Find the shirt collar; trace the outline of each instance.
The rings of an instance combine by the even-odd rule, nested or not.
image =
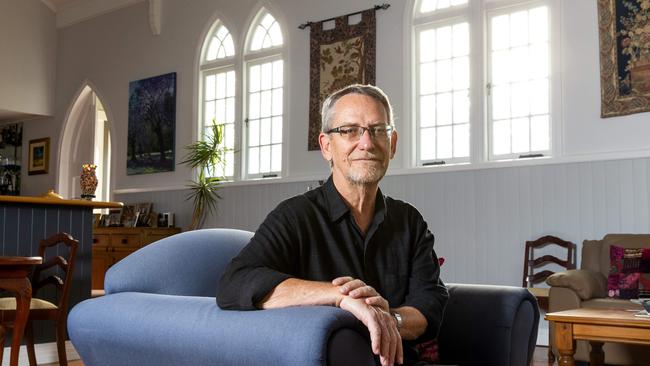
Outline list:
[[[330,220],[334,222],[338,220],[350,211],[349,208],[334,185],[332,175],[330,175],[323,188],[328,208]],[[375,208],[375,212],[372,220],[381,223],[386,215],[386,209],[385,198],[380,189],[378,188],[376,197]]]

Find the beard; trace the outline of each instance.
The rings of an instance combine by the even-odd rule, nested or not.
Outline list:
[[[377,184],[382,179],[386,172],[387,168],[382,157],[377,157],[381,160],[372,161],[372,163],[356,164],[351,164],[346,175],[346,180],[353,185],[362,185]]]

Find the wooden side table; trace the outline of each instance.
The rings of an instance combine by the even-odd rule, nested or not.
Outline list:
[[[16,313],[12,338],[10,361],[11,366],[18,366],[18,357],[22,338],[29,315],[32,290],[29,274],[34,265],[42,264],[42,257],[17,257],[13,256],[9,257],[4,256],[0,258],[0,288],[14,293],[16,298]],[[0,326],[0,337],[4,343],[4,338],[5,332],[4,327]],[[0,362],[1,364],[4,345],[0,346]],[[0,318],[0,323],[4,322],[4,318]]]

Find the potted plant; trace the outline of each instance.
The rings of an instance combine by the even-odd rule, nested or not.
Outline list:
[[[182,164],[187,164],[192,168],[196,170],[196,178],[192,180],[188,186],[191,191],[187,198],[193,200],[193,210],[192,219],[189,230],[194,230],[202,227],[208,215],[216,212],[217,202],[220,197],[217,192],[219,182],[224,178],[216,176],[218,166],[225,164],[225,153],[228,149],[223,146],[223,125],[218,125],[213,119],[210,133],[202,139],[186,146],[188,152]]]

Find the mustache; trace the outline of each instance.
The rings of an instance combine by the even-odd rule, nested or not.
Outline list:
[[[366,154],[361,155],[357,156],[350,156],[349,160],[382,160],[383,158],[383,154],[366,153]]]

